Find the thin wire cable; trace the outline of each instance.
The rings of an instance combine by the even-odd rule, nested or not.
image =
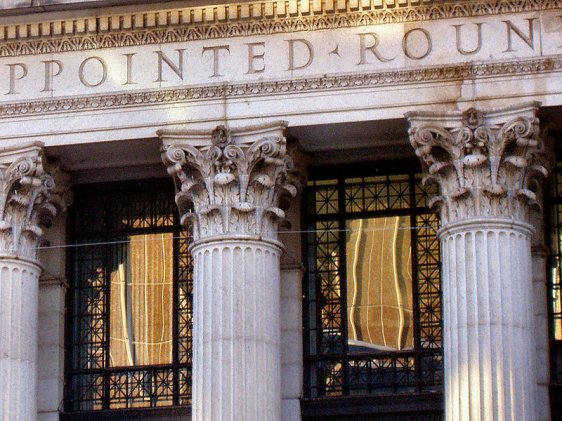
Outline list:
[[[107,245],[113,245],[126,244],[132,241],[156,241],[153,239],[136,239],[132,240],[118,240],[83,243],[74,244],[54,245],[38,246],[37,249],[42,250],[68,248],[89,247]],[[311,234],[315,233],[338,232],[350,233],[358,231],[351,229],[313,229],[311,230],[287,230],[279,231],[278,235],[299,234]],[[416,226],[398,227],[398,230],[417,230],[428,229],[436,232],[435,227],[428,225],[423,225],[421,226]],[[381,231],[390,230],[390,228],[373,228],[375,227],[364,230],[366,232]],[[178,237],[172,237],[172,239],[183,239],[186,237],[180,236]]]

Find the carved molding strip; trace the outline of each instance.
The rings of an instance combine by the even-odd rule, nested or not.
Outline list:
[[[406,1],[358,0],[303,0],[299,1],[271,1],[193,8],[169,11],[95,17],[53,22],[0,26],[0,57],[9,57],[100,49],[213,39],[342,28],[379,24],[422,21],[547,10],[560,8],[560,0],[494,0],[462,1],[410,0]]]
[[[54,113],[86,111],[151,104],[163,104],[194,100],[201,100],[230,97],[228,98],[262,95],[269,95],[306,92],[322,90],[358,88],[382,86],[395,86],[404,84],[434,82],[443,82],[484,77],[521,75],[554,72],[562,70],[562,56],[522,61],[480,64],[473,64],[405,70],[396,70],[363,74],[356,74],[277,81],[224,85],[210,85],[180,88],[151,90],[147,91],[32,101],[0,105],[0,118],[6,118]]]

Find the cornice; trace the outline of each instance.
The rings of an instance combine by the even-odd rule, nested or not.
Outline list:
[[[522,12],[534,12],[560,8],[560,0],[466,0],[462,1],[440,0],[291,0],[287,1],[265,1],[184,8],[174,10],[113,14],[54,21],[26,23],[0,26],[0,57],[10,57],[146,45],[188,41],[299,32],[404,22],[411,22],[453,18],[461,18]]]
[[[58,114],[68,112],[89,111],[149,105],[157,105],[206,100],[263,96],[280,94],[301,93],[343,89],[394,86],[423,83],[456,81],[458,80],[531,75],[562,71],[562,55],[538,59],[477,64],[464,64],[449,66],[426,67],[417,69],[399,70],[286,80],[236,84],[222,84],[132,92],[31,101],[0,105],[0,119],[35,115]]]

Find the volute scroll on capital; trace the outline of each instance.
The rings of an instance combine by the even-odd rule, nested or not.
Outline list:
[[[285,211],[288,207],[288,198],[296,196],[298,183],[292,159],[287,152],[286,140],[283,134],[286,122],[277,122],[269,125],[229,129],[221,125],[209,132],[176,132],[162,131],[158,133],[163,142],[162,158],[176,185],[176,202],[180,210],[182,226],[192,225],[195,241],[224,235],[257,237],[272,240],[277,240],[277,227],[285,221]]]
[[[65,210],[71,199],[71,195],[68,189],[57,186],[57,181],[62,179],[63,173],[56,164],[51,165],[51,169],[59,175],[54,177],[45,170],[46,160],[43,154],[42,144],[38,142],[22,146],[0,149],[0,255],[17,258],[37,259],[37,249],[43,235],[42,226],[50,226],[53,217]]]
[[[522,222],[528,222],[530,210],[540,210],[541,205],[537,195],[541,182],[548,174],[550,165],[543,142],[539,136],[538,103],[532,103],[500,110],[482,111],[472,108],[463,112],[447,113],[407,113],[410,124],[410,141],[421,161],[424,174],[423,184],[435,183],[439,186],[440,194],[432,198],[430,204],[439,209],[443,225],[468,218],[489,216],[513,218]]]

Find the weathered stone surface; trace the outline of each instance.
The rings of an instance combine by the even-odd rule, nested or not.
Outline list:
[[[43,233],[41,225],[49,224],[52,217],[65,208],[69,198],[64,189],[56,188],[53,177],[44,170],[44,161],[41,144],[36,143],[15,148],[0,148],[0,367],[0,418],[4,420],[25,421],[34,421],[37,416],[37,356],[38,334],[37,330],[38,316],[38,280],[41,270],[37,257],[38,249]],[[62,176],[62,172],[55,170],[58,179]]]
[[[220,126],[211,132],[176,132],[160,131],[159,134],[163,141],[163,159],[176,183],[177,190],[176,199],[182,218],[182,224],[192,227],[195,242],[219,236],[230,236],[277,240],[277,226],[286,219],[284,208],[288,207],[288,198],[297,194],[297,180],[292,173],[293,163],[286,150],[286,143],[283,133],[286,123],[278,122],[269,125],[230,130]],[[194,139],[200,145],[193,145]]]
[[[289,197],[296,196],[297,190],[292,161],[287,153],[283,121],[266,125],[231,129],[220,126],[213,131],[197,132],[158,132],[163,142],[162,157],[176,185],[176,201],[180,210],[182,225],[193,228],[194,288],[193,377],[193,420],[201,421],[281,420],[281,386],[280,261],[281,245],[277,240],[277,228],[284,219]],[[294,399],[294,392],[290,390],[283,395]]]
[[[539,415],[537,404],[544,405],[546,388],[537,386],[537,381],[544,382],[544,376],[537,372],[537,347],[534,295],[541,295],[533,287],[531,244],[533,231],[531,216],[540,210],[540,183],[548,174],[548,160],[539,134],[537,112],[539,104],[533,103],[482,112],[472,108],[464,112],[438,113],[427,112],[409,113],[411,143],[422,163],[425,183],[437,183],[440,192],[430,201],[440,211],[442,227],[439,233],[442,253],[443,330],[446,420],[529,420],[548,419],[548,412],[542,408]]]
[[[502,217],[513,218],[518,221],[530,222],[530,211],[541,207],[536,194],[540,181],[548,175],[548,161],[543,144],[539,137],[539,123],[536,117],[539,104],[531,103],[518,108],[512,108],[484,113],[472,108],[462,113],[458,112],[442,115],[430,113],[408,113],[411,125],[410,134],[411,143],[422,163],[424,174],[424,184],[435,183],[439,185],[440,195],[431,199],[431,204],[439,209],[442,225],[477,217]]]

